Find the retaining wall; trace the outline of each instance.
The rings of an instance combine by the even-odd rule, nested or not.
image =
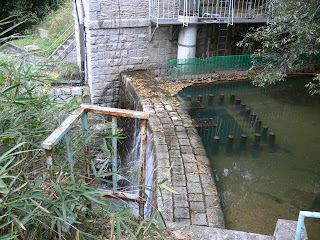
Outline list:
[[[163,214],[167,221],[178,222],[194,225],[210,226],[224,228],[224,220],[216,187],[211,173],[210,164],[199,136],[187,112],[181,107],[179,102],[176,97],[164,94],[159,91],[154,77],[144,72],[122,74],[120,88],[120,107],[128,107],[149,112],[150,116],[148,127],[149,131],[152,136],[152,145],[155,155],[155,185],[165,178],[168,178],[168,184],[178,193],[176,194],[163,190],[161,195],[156,196],[155,205]]]

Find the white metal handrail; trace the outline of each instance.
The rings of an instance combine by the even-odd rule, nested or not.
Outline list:
[[[223,21],[233,25],[233,18],[247,18],[251,19],[256,18],[265,18],[269,11],[269,4],[270,0],[149,0],[149,12],[150,18],[153,18],[157,20],[168,20],[177,19],[181,16],[195,16],[201,19],[213,19]]]
[[[64,34],[68,32],[71,27],[74,26],[74,23],[72,23],[57,39],[45,50],[33,52],[33,54],[38,53],[43,53],[48,51],[53,47],[55,43],[59,41],[64,35]]]
[[[301,211],[300,210],[298,221],[296,232],[295,240],[300,240],[301,238],[304,222],[305,217],[316,218],[320,218],[320,212]]]

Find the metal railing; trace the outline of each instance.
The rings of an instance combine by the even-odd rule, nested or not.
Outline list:
[[[302,233],[304,224],[304,221],[305,217],[314,218],[320,218],[320,212],[301,211],[300,210],[298,221],[297,227],[296,231],[295,240],[300,240],[301,238]]]
[[[41,53],[45,53],[49,51],[56,43],[64,37],[65,37],[65,35],[74,25],[74,23],[71,24],[71,25],[67,27],[67,29],[52,43],[46,50],[36,51],[32,53],[34,54]],[[70,37],[73,33],[72,31],[71,35],[70,33],[66,39]]]
[[[265,18],[269,11],[269,6],[270,0],[149,0],[149,13],[151,20],[153,17],[156,21],[163,20],[177,19],[182,16],[188,17],[189,16],[197,17],[201,20],[213,20],[219,22],[224,22],[232,25],[235,18]]]
[[[67,158],[71,168],[71,177],[74,179],[72,168],[73,170],[74,162],[72,156],[71,141],[69,132],[73,124],[81,118],[82,125],[82,129],[84,136],[88,136],[88,112],[112,116],[112,147],[113,151],[112,158],[112,172],[117,172],[117,158],[118,152],[116,131],[117,133],[117,117],[121,117],[141,119],[140,131],[141,135],[140,146],[140,173],[139,182],[140,186],[144,185],[145,181],[146,152],[147,140],[147,122],[150,114],[144,112],[122,109],[102,107],[91,105],[81,105],[81,107],[76,110],[62,122],[62,124],[52,132],[50,136],[45,139],[41,145],[44,150],[45,149],[47,162],[51,172],[55,164],[53,156],[53,152],[54,148],[64,136],[67,150]],[[139,203],[139,214],[142,220],[144,216],[144,205],[146,201],[144,198],[142,189],[140,189],[138,198],[121,192],[117,192],[117,174],[114,174],[112,179],[113,185],[113,191],[106,195],[106,197],[116,198]],[[90,165],[91,167],[90,159],[86,158],[85,169],[85,182],[90,183]],[[86,157],[89,153],[88,145],[84,145]],[[52,177],[56,177],[54,173]]]

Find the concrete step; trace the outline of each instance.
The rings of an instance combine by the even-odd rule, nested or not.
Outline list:
[[[188,225],[184,225],[180,223],[168,223],[169,228],[171,229],[178,239],[182,239],[203,240],[276,240],[273,236],[264,235],[260,234],[250,233],[239,231],[231,230],[202,226]]]
[[[72,51],[75,45],[75,36],[74,31],[56,50],[51,54],[50,58],[52,58],[54,60],[63,59],[67,56],[70,51]]]
[[[274,235],[275,240],[291,240],[295,239],[296,230],[297,226],[297,221],[290,220],[278,219],[275,230]],[[308,239],[306,229],[304,225],[303,227],[303,232],[302,230],[301,240],[306,240]]]

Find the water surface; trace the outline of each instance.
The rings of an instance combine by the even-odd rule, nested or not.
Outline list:
[[[250,82],[242,82],[214,85],[201,85],[189,87],[178,93],[184,100],[188,102],[188,95],[192,95],[192,101],[196,101],[202,94],[203,109],[190,109],[191,118],[213,118],[218,126],[198,129],[199,133],[212,164],[214,175],[217,181],[225,217],[227,228],[272,235],[278,219],[284,219],[297,220],[300,210],[320,211],[320,99],[319,95],[313,96],[307,93],[304,85],[312,78],[308,77],[296,77],[265,88],[254,87]],[[306,225],[309,239],[320,239],[320,219],[306,219]],[[245,108],[235,104],[236,98],[256,115],[256,119],[245,114]],[[259,145],[254,140],[254,133],[262,134]],[[275,133],[275,145],[270,142],[269,132]],[[241,134],[247,134],[247,142],[241,142]],[[234,135],[233,145],[228,142],[228,135]],[[217,136],[221,138],[219,143],[214,143],[213,136]],[[263,126],[269,127],[267,132],[261,132]],[[220,94],[224,94],[224,101],[219,100]],[[214,94],[213,101],[210,101],[210,94]],[[260,126],[258,120],[263,121]],[[235,95],[235,100],[230,96]]]

